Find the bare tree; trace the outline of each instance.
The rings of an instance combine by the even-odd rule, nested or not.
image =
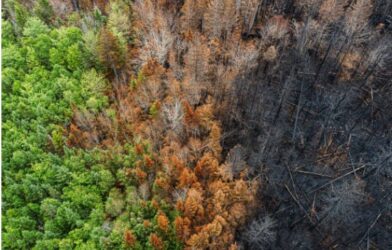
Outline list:
[[[140,42],[141,49],[140,56],[141,63],[142,65],[146,63],[151,59],[156,59],[159,63],[163,65],[167,58],[168,53],[171,48],[174,41],[174,37],[170,29],[169,22],[170,15],[167,16],[163,14],[161,10],[150,1],[137,1],[134,8],[139,17],[141,21],[140,37],[142,38]]]
[[[169,129],[173,131],[178,135],[182,134],[183,128],[183,124],[184,112],[183,107],[180,101],[177,99],[171,104],[165,104],[163,107],[163,111],[164,119],[166,122]]]
[[[260,219],[252,221],[245,231],[243,236],[246,242],[252,245],[252,249],[269,249],[274,242],[276,238],[276,234],[275,227],[276,225],[273,219],[269,216],[266,216]]]
[[[336,185],[332,185],[330,192],[325,197],[326,206],[323,211],[325,217],[322,223],[326,223],[334,229],[342,226],[346,226],[350,223],[353,223],[354,220],[358,219],[358,216],[356,207],[366,198],[366,194],[364,190],[366,184],[360,180],[354,179],[350,181],[344,181]]]
[[[240,11],[242,19],[243,17],[244,28],[244,32],[249,33],[252,29],[255,23],[259,9],[261,5],[259,0],[241,0],[240,7]]]

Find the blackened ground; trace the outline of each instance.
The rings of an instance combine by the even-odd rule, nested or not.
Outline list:
[[[350,72],[338,59],[342,53],[349,53],[353,47],[347,44],[340,27],[332,27],[331,32],[324,40],[330,46],[328,51],[309,50],[300,52],[297,48],[297,41],[293,39],[290,46],[277,45],[280,56],[273,62],[260,61],[259,65],[236,79],[229,106],[221,118],[226,135],[223,140],[224,148],[231,148],[238,143],[246,150],[246,162],[252,167],[251,177],[261,177],[262,189],[259,199],[262,205],[238,236],[244,249],[392,249],[392,60],[390,46],[382,55],[382,63],[377,61],[367,65],[369,56],[385,43],[391,43],[391,32],[373,33],[370,39],[362,44],[362,53],[358,65]],[[252,222],[260,222],[260,236],[264,234],[265,226],[261,222],[266,217],[271,217],[275,224],[268,228],[276,234],[268,241],[258,241],[257,235],[253,240],[249,238]],[[387,28],[392,9],[391,1],[376,1],[372,20],[374,24],[383,22]]]

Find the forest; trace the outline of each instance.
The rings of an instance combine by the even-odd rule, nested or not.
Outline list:
[[[64,250],[127,249],[142,250],[319,250],[388,250],[392,249],[392,0],[4,0],[2,4],[1,39],[2,161],[1,249]]]

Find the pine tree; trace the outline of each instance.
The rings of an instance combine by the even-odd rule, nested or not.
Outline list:
[[[165,214],[164,213],[160,213],[157,218],[157,222],[158,226],[162,231],[167,232],[169,228],[169,221]]]
[[[204,76],[207,68],[207,64],[209,56],[209,50],[207,46],[198,38],[193,42],[193,43],[189,50],[188,54],[186,56],[186,68],[187,74],[191,77],[192,83],[195,82],[202,81],[204,80]]]
[[[98,46],[98,54],[100,62],[107,68],[112,70],[118,80],[118,70],[121,69],[124,64],[124,55],[120,46],[119,42],[117,38],[108,28],[102,28],[99,35]]]
[[[199,30],[201,27],[204,12],[207,6],[207,1],[205,0],[186,0],[183,5],[181,11],[183,14],[182,20],[184,31],[191,30]]]
[[[229,36],[230,35],[235,24],[238,23],[238,14],[236,4],[237,1],[235,0],[224,0],[225,8],[223,16],[224,16],[223,23],[223,29],[225,32],[225,38]]]
[[[202,192],[199,191],[193,188],[192,188],[188,191],[184,206],[184,215],[190,218],[194,218],[201,217],[201,219],[204,215],[203,201],[203,197]]]
[[[185,218],[181,217],[177,217],[174,222],[177,236],[184,241],[189,237],[190,233],[191,222],[186,216]]]
[[[222,29],[224,25],[224,22],[227,17],[224,16],[225,8],[224,1],[218,0],[212,0],[209,5],[204,19],[205,20],[203,28],[205,30],[209,33],[211,37],[220,37],[222,33]]]
[[[154,249],[155,250],[162,250],[164,247],[164,242],[162,240],[157,234],[153,233],[150,236],[150,243]]]
[[[54,16],[53,16],[54,14],[53,9],[48,0],[40,0],[36,2],[33,10],[38,17],[42,20],[43,20],[47,23],[49,23]]]
[[[344,12],[344,7],[347,1],[343,0],[326,0],[322,2],[322,3],[319,10],[320,18],[324,21],[325,21],[329,23],[337,21],[337,20],[343,16]]]
[[[126,243],[127,246],[132,247],[135,245],[136,241],[136,239],[132,232],[133,231],[127,230],[125,230],[124,235],[124,239]]]

